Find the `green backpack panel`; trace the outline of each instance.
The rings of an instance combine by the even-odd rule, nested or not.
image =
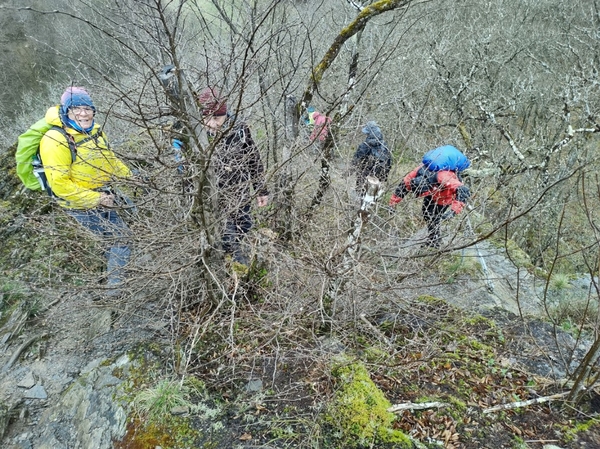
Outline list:
[[[34,124],[24,133],[19,136],[17,148],[15,155],[16,163],[16,173],[26,187],[31,190],[43,190],[52,196],[52,192],[47,182],[39,152],[39,145],[44,134],[50,130],[56,130],[64,136],[70,149],[72,162],[76,160],[76,146],[72,137],[68,134],[64,128],[58,126],[54,126],[46,122],[45,117]],[[80,144],[94,137],[85,138]]]
[[[33,159],[37,156],[40,142],[44,134],[53,127],[51,124],[47,123],[45,119],[41,119],[30,127],[27,131],[19,136],[17,149],[15,154],[16,164],[16,173],[27,188],[33,190],[40,190],[43,188],[34,173],[33,166]]]

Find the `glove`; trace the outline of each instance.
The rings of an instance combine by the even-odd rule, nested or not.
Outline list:
[[[402,198],[394,194],[390,197],[389,204],[390,207],[394,207],[402,201]]]
[[[460,202],[464,203],[469,199],[471,195],[470,190],[468,187],[463,185],[463,186],[458,187],[457,191],[456,192],[456,200]]]
[[[172,144],[173,149],[182,150],[184,146],[184,144],[181,140],[177,139],[173,139]]]
[[[460,214],[465,206],[465,204],[459,201],[453,201],[450,207],[451,210],[456,214]]]

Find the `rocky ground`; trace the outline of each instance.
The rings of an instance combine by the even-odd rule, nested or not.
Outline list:
[[[128,353],[140,343],[160,340],[165,337],[165,328],[160,316],[147,305],[140,308],[133,304],[123,305],[117,314],[112,307],[99,305],[80,295],[67,293],[46,301],[48,308],[29,321],[18,336],[4,333],[3,350],[0,357],[0,388],[5,422],[10,417],[10,424],[3,439],[3,448],[40,448],[48,449],[71,448],[111,448],[113,439],[124,434],[126,413],[114,396],[123,380],[112,375],[116,368],[126,369],[131,363]],[[10,320],[3,330],[10,328]]]
[[[169,323],[158,305],[131,302],[116,309],[92,302],[81,294],[65,292],[59,296],[45,298],[46,310],[41,310],[23,326],[17,310],[2,329],[2,351],[0,357],[0,388],[2,392],[3,428],[7,426],[2,447],[8,449],[112,448],[114,440],[124,436],[127,413],[116,398],[123,377],[115,377],[115,370],[125,371],[132,365],[131,350],[143,342],[169,340]],[[479,250],[487,265],[486,275],[478,278],[449,283],[434,283],[419,290],[418,295],[428,294],[447,299],[450,303],[492,317],[502,325],[509,344],[504,364],[547,378],[549,382],[562,380],[566,374],[564,360],[569,348],[575,347],[576,351],[567,363],[573,365],[582,357],[589,343],[585,341],[576,342],[570,334],[560,332],[558,338],[565,346],[557,346],[553,326],[532,319],[526,327],[518,317],[522,314],[534,316],[541,310],[541,287],[535,285],[535,279],[526,272],[519,272],[508,263],[504,254],[487,243],[479,243]],[[469,248],[456,254],[468,259],[480,257],[475,248]],[[580,447],[599,447],[579,440]],[[415,247],[408,242],[402,251]],[[517,277],[519,298],[517,302]]]

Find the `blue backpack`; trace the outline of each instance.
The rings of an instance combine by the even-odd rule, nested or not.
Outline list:
[[[466,156],[456,148],[450,145],[446,145],[437,148],[426,153],[423,157],[422,161],[423,165],[418,171],[416,177],[411,180],[411,190],[417,195],[421,195],[431,190],[434,186],[438,185],[437,177],[438,171],[447,170],[455,171],[460,179],[459,173],[470,166],[470,162]]]
[[[423,157],[422,162],[429,171],[436,172],[443,170],[448,170],[460,172],[466,169],[470,166],[470,161],[463,153],[453,146],[449,145],[444,145],[428,152]]]

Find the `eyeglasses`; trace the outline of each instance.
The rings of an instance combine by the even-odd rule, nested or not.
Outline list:
[[[94,111],[93,108],[92,108],[88,106],[77,106],[75,107],[71,107],[69,110],[76,114],[92,113]]]

